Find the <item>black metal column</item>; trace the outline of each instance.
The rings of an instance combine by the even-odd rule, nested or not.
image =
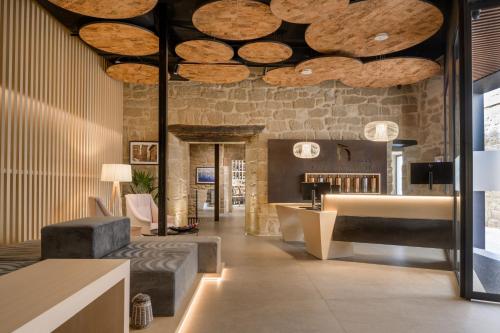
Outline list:
[[[159,159],[158,182],[158,233],[161,237],[166,235],[167,208],[168,204],[167,192],[168,186],[167,182],[168,172],[168,154],[167,150],[168,146],[168,44],[167,7],[167,3],[159,3],[157,8],[158,12],[159,26],[159,106],[158,110],[159,114]]]
[[[220,164],[220,145],[215,143],[214,148],[214,152],[215,156],[214,160],[215,168],[214,174],[215,172],[214,197],[214,221],[219,221],[220,215],[220,192],[220,174],[219,176],[220,170],[219,166]]]

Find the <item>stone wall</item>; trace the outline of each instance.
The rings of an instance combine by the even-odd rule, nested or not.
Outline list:
[[[400,139],[419,139],[419,147],[414,147],[414,161],[428,156],[434,160],[434,143],[424,137],[421,125],[440,120],[431,116],[441,107],[440,100],[436,101],[442,89],[439,85],[440,79],[434,79],[429,82],[414,85],[384,89],[357,89],[348,87],[334,81],[326,82],[314,87],[294,88],[273,87],[266,84],[254,73],[251,78],[238,84],[218,85],[210,85],[188,82],[169,82],[169,124],[215,125],[248,125],[252,124],[265,125],[264,131],[247,142],[245,146],[246,173],[246,231],[251,234],[266,235],[278,235],[279,229],[275,208],[267,203],[267,139],[363,139],[363,128],[366,123],[382,118],[397,122],[400,126]],[[157,93],[156,87],[148,87],[151,94]],[[135,90],[134,86],[127,85],[125,90]],[[388,192],[393,188],[389,177]],[[425,108],[424,116],[420,115],[421,108]],[[387,164],[390,176],[390,157]],[[419,153],[420,148],[425,152]]]
[[[405,148],[403,155],[403,195],[443,195],[452,190],[451,185],[434,185],[432,190],[429,190],[428,185],[410,185],[410,164],[416,162],[434,162],[437,160],[443,161],[445,154],[445,142],[443,84],[443,77],[436,77],[416,84],[416,89],[418,96],[418,111],[414,119],[415,127],[420,130],[414,138],[418,141],[418,145]]]
[[[158,91],[156,86],[125,84],[124,89],[123,134],[123,163],[129,163],[129,141],[158,141]],[[184,226],[187,222],[189,179],[189,144],[177,139],[174,135],[169,135],[168,140],[168,167],[169,171],[168,180],[168,208],[169,215],[175,216],[175,224]],[[158,167],[149,165],[134,165],[133,170],[145,170],[157,178],[158,174]],[[129,187],[125,185],[124,190],[125,194],[130,192]]]

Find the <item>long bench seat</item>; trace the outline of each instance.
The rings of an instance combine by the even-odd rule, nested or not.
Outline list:
[[[158,316],[173,316],[194,282],[198,273],[221,273],[221,238],[216,236],[189,236],[141,237],[130,240],[130,223],[128,218],[116,217],[104,217],[75,220],[49,226],[42,228],[42,241],[32,241],[6,246],[0,246],[0,275],[9,273],[48,258],[106,258],[127,259],[131,260],[131,280],[130,293],[131,297],[140,292],[151,295],[154,314]]]

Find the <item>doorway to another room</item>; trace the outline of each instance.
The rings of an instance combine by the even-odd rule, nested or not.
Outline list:
[[[210,143],[191,143],[189,149],[190,162],[189,205],[189,217],[199,218],[200,222],[217,221],[217,216],[226,217],[234,217],[238,216],[244,218],[245,214],[246,179],[245,150],[245,144],[227,143],[222,144]],[[218,207],[215,205],[218,201]]]

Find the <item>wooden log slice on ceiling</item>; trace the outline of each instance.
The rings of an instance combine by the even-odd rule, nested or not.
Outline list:
[[[355,57],[366,57],[386,54],[406,49],[424,41],[436,33],[440,28],[443,22],[443,15],[437,7],[427,2],[419,0],[366,0],[349,5],[345,11],[314,22],[307,28],[305,35],[306,43],[313,49],[322,53],[338,53]]]
[[[238,63],[222,64],[201,64],[181,63],[178,67],[178,75],[191,81],[216,84],[223,84],[239,82],[244,80],[249,76],[250,72],[247,66]]]
[[[145,84],[151,85],[158,84],[159,78],[159,68],[155,66],[143,64],[133,63],[122,63],[113,65],[107,68],[106,73],[114,79],[128,83]]]
[[[274,69],[267,72],[263,78],[265,82],[271,85],[287,87],[299,87],[315,85],[320,83],[324,80],[320,77],[312,75],[302,75],[296,72],[295,67],[284,67],[282,68]]]
[[[125,23],[111,22],[100,22],[86,25],[81,28],[79,32],[80,37],[89,45],[105,52],[122,55],[135,56],[143,56],[157,53],[159,49],[159,38],[152,32],[142,27]]]
[[[197,9],[193,15],[192,20],[195,27],[202,32],[208,35],[219,38],[229,40],[248,40],[255,39],[269,35],[278,29],[282,20],[273,15],[268,5],[258,1],[248,0],[219,0],[204,5]]]
[[[190,62],[203,63],[222,63],[230,61],[234,55],[232,47],[225,43],[219,41],[207,40],[190,40],[177,45],[175,49],[176,54],[185,60]]]
[[[242,58],[248,61],[256,63],[274,63],[283,61],[290,58],[293,54],[293,50],[287,45],[283,43],[271,41],[259,41],[246,44],[238,50],[238,55]]]
[[[439,74],[442,71],[440,65],[434,61],[422,58],[410,57],[401,57],[397,58],[392,58],[374,61],[364,64],[361,70],[348,76],[344,77],[341,81],[345,84],[352,87],[381,88],[392,87],[392,86],[413,84]]]
[[[52,3],[69,11],[83,15],[99,18],[110,19],[127,19],[145,14],[153,9],[156,5],[158,0],[77,0],[79,1],[71,0],[48,0]]]
[[[327,56],[323,57],[319,57],[304,61],[298,64],[295,69],[298,74],[299,74],[305,71],[312,71],[311,75],[322,78],[322,80],[339,80],[353,73],[358,73],[362,69],[363,63],[357,59],[345,57],[331,56]]]
[[[285,21],[300,24],[309,24],[328,15],[340,13],[346,9],[349,4],[349,0],[272,0],[270,6],[271,10],[273,14]]]

